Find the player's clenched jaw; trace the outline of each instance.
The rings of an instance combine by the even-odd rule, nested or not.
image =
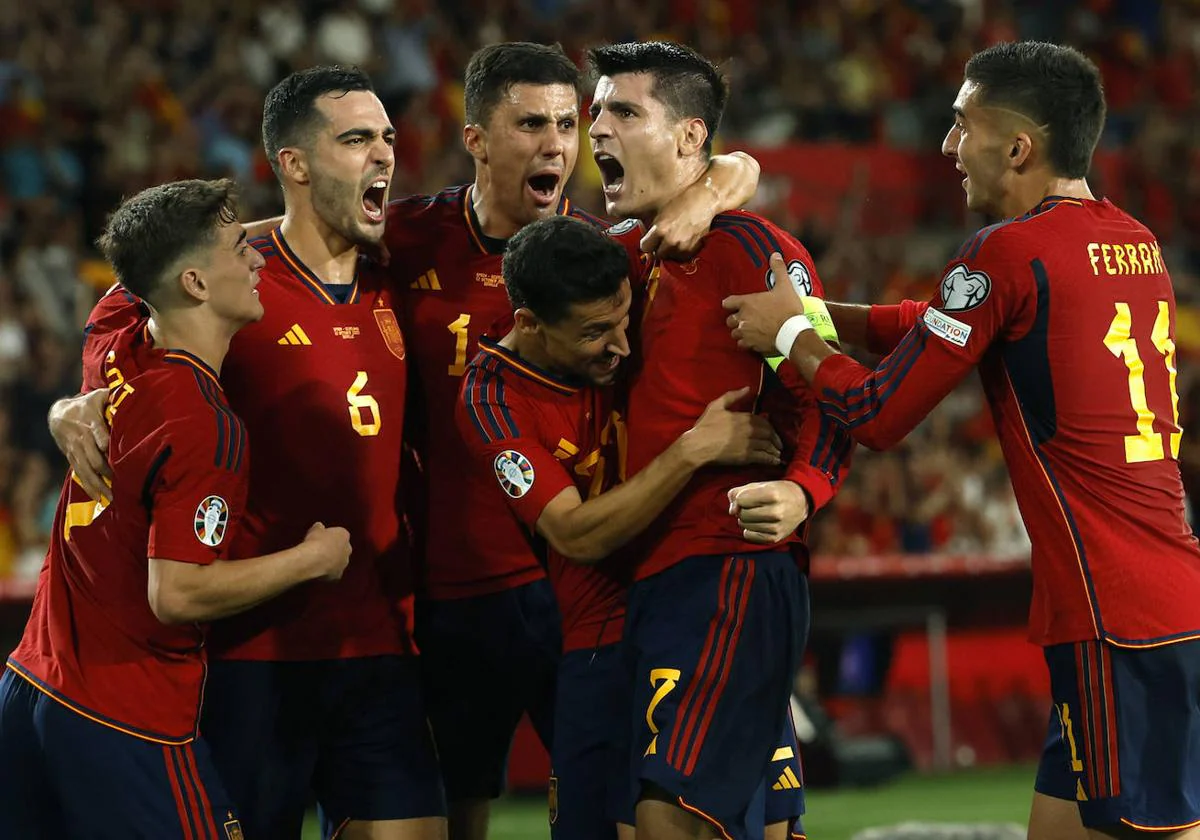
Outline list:
[[[574,168],[578,155],[578,95],[574,86],[565,83],[545,84],[522,84],[510,85],[480,123],[470,123],[464,129],[464,144],[476,161],[476,208],[488,234],[503,238],[529,222],[557,213],[563,189]]]

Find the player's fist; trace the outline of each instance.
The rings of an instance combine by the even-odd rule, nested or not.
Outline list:
[[[780,542],[793,533],[810,514],[808,496],[798,484],[787,480],[751,483],[729,490],[730,514],[736,516],[744,538],[749,542],[768,545]]]
[[[309,551],[314,563],[315,578],[331,581],[339,580],[348,564],[351,553],[350,536],[348,531],[341,527],[327,528],[320,522],[313,524],[306,534],[303,544]]]
[[[710,464],[734,465],[757,464],[776,465],[780,463],[782,443],[779,437],[766,418],[744,411],[735,411],[733,407],[750,393],[749,387],[723,394],[710,403],[695,424],[681,439],[685,453],[693,465],[698,467]]]

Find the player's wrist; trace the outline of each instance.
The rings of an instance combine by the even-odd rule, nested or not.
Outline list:
[[[824,300],[810,296],[803,296],[801,300],[804,310],[804,314],[813,328],[822,339],[828,342],[835,343],[839,342],[837,330]]]
[[[775,346],[781,356],[788,357],[795,341],[800,334],[804,332],[813,331],[814,327],[805,314],[790,316],[780,327],[775,336]]]

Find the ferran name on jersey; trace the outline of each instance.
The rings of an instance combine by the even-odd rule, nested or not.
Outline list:
[[[406,351],[401,328],[394,312],[387,308],[378,308],[373,310],[374,317],[386,346],[393,356],[400,360],[405,360]]]
[[[941,283],[942,311],[965,311],[976,308],[984,302],[990,293],[992,283],[989,276],[984,272],[970,269],[959,263],[947,272]]]
[[[932,333],[947,341],[960,347],[965,347],[969,339],[972,330],[971,326],[951,317],[940,311],[930,307],[925,313],[923,320]]]
[[[496,457],[494,463],[495,474],[501,486],[511,498],[521,498],[533,487],[535,476],[533,467],[529,460],[522,454],[513,450],[505,450]]]
[[[229,506],[221,496],[211,495],[203,499],[197,508],[194,523],[195,533],[199,541],[206,546],[215,547],[221,543],[225,534],[229,516]]]
[[[803,263],[798,260],[792,260],[787,267],[788,276],[797,294],[803,297],[813,295],[813,285],[810,275]],[[768,268],[765,279],[767,289],[773,289],[775,282],[773,271]]]

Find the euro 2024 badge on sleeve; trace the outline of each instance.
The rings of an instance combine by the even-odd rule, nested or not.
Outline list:
[[[198,539],[206,546],[215,547],[221,543],[225,534],[229,517],[229,506],[222,497],[215,495],[209,495],[201,501],[197,508],[194,521],[195,533]]]
[[[496,456],[494,463],[494,468],[497,479],[504,490],[511,498],[521,498],[530,490],[534,483],[535,477],[533,466],[525,456],[514,450],[505,450]]]

